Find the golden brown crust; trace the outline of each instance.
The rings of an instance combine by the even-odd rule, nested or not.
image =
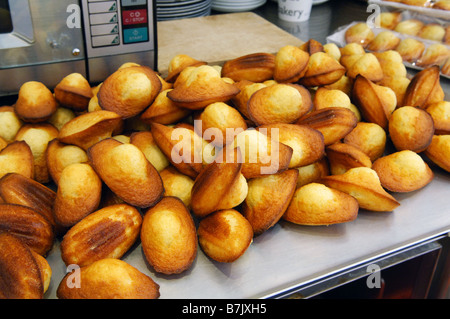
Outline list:
[[[233,209],[221,210],[214,213],[201,220],[197,231],[200,245],[207,256],[216,261],[221,262],[233,262],[243,255],[252,242],[253,234],[252,227],[245,217],[244,217],[237,211]]]
[[[276,224],[284,213],[290,202],[296,188],[299,171],[296,169],[289,169],[277,174],[273,174],[253,179],[248,182],[248,194],[242,206],[242,215],[248,220],[252,226],[255,237],[261,234]]]
[[[10,173],[0,178],[0,197],[4,203],[23,205],[31,208],[44,217],[55,227],[56,227],[55,219],[52,210],[53,205],[56,195],[55,191],[44,185],[30,178],[17,173]]]
[[[275,65],[274,72],[273,76],[274,80],[280,83],[292,83],[297,81],[303,76],[306,71],[309,59],[309,53],[295,46],[291,45],[288,45],[283,47],[277,52],[275,60]]]
[[[397,32],[408,35],[415,36],[418,34],[423,27],[425,23],[421,21],[416,19],[408,19],[402,21],[398,23],[394,30]]]
[[[383,31],[379,33],[378,33],[372,41],[368,44],[367,49],[371,51],[381,51],[392,50],[396,48],[400,41],[400,39],[396,34],[391,31]]]
[[[375,35],[368,25],[365,23],[357,23],[347,29],[345,33],[345,39],[346,43],[356,43],[361,45],[364,47],[366,46],[374,39]]]
[[[34,179],[41,183],[47,183],[50,181],[50,177],[48,169],[48,165],[45,154],[50,141],[58,137],[59,132],[54,126],[48,123],[38,123],[34,124],[27,124],[21,127],[21,128],[17,133],[15,139],[19,141],[25,141],[29,146],[33,154],[34,174]]]
[[[159,285],[153,281],[153,279],[140,271],[126,262],[119,259],[106,258],[79,269],[80,280],[81,284],[80,287],[76,287],[73,281],[74,273],[68,273],[61,281],[57,289],[57,297],[60,299],[156,299],[160,297]]]
[[[113,73],[104,81],[97,94],[99,104],[102,109],[114,112],[118,114],[123,118],[129,118],[138,115],[148,107],[154,100],[161,90],[162,86],[161,82],[155,72],[150,68],[142,66],[134,66],[120,69]]]
[[[445,171],[450,172],[450,135],[434,135],[429,146],[424,153],[430,160]]]
[[[349,170],[346,173],[338,175],[330,175],[323,178],[320,182],[331,188],[337,189],[354,197],[358,202],[360,208],[372,211],[392,211],[401,204],[391,195],[385,191],[381,185],[380,180],[377,174],[373,169],[365,167],[357,167]]]
[[[183,202],[188,209],[192,208],[191,207],[191,194],[192,188],[194,184],[194,180],[188,176],[181,173],[172,166],[170,166],[159,172],[163,182],[165,190],[164,196],[169,196],[176,197],[183,201]]]
[[[430,143],[435,131],[434,126],[433,119],[428,112],[418,107],[404,106],[395,110],[390,117],[388,126],[390,138],[395,147],[398,151],[405,150],[410,150],[418,153],[424,151]]]
[[[42,122],[48,120],[58,107],[58,104],[52,93],[43,83],[35,81],[24,82],[20,89],[17,100],[14,107],[15,111],[19,118],[26,122],[33,123]]]
[[[279,141],[283,144],[291,147],[293,151],[288,168],[293,168],[308,165],[320,160],[325,154],[325,149],[324,138],[321,132],[308,126],[304,125],[279,123],[280,124],[274,124],[264,125],[257,127],[257,130],[265,134],[270,138],[275,138],[276,133]]]
[[[417,190],[424,187],[432,181],[434,174],[430,168],[418,154],[409,150],[404,150],[402,151],[396,152],[377,159],[373,164],[373,168],[378,174],[382,186],[387,189],[394,192],[409,192]]]
[[[290,85],[282,84],[275,84],[261,89],[255,92],[250,98],[247,105],[250,119],[257,125],[271,124],[276,123],[293,123],[310,110],[309,105],[303,105],[302,96],[299,91]]]
[[[417,106],[425,109],[428,105],[437,102],[444,101],[444,93],[440,83],[440,73],[438,66],[433,66],[424,69],[416,74],[411,80],[411,81],[407,88],[402,105],[403,106]]]
[[[34,178],[34,160],[33,155],[31,149],[28,144],[24,141],[16,141],[9,144],[4,148],[0,152],[0,178],[8,173],[18,173],[30,178]]]
[[[266,134],[254,129],[249,129],[235,136],[235,140],[226,147],[232,149],[237,147],[240,149],[242,157],[242,173],[247,179],[251,178],[260,177],[267,174],[272,174],[286,170],[289,166],[293,153],[293,149],[289,146],[280,142],[275,136],[269,138]]]
[[[151,130],[155,142],[171,164],[175,167],[182,173],[192,178],[195,178],[203,168],[203,163],[201,149],[196,148],[197,143],[194,143],[194,138],[201,138],[196,136],[194,131],[192,130],[180,127],[171,127],[157,123],[152,123]],[[190,148],[191,152],[187,152]]]
[[[293,223],[303,225],[327,225],[348,222],[356,219],[359,209],[359,205],[355,198],[345,193],[318,183],[310,183],[297,189],[294,194],[289,206],[282,218]]]
[[[155,168],[159,172],[168,167],[170,163],[164,154],[159,148],[155,140],[151,131],[139,131],[133,132],[130,136],[130,143],[138,147],[144,154],[147,159]]]
[[[326,155],[329,162],[330,171],[332,175],[342,174],[352,168],[359,167],[372,167],[372,162],[369,157],[363,151],[356,147],[349,144],[337,142],[326,147]]]
[[[18,238],[10,234],[1,232],[0,235],[0,299],[42,299],[44,295],[44,287],[39,266],[31,250]]]
[[[167,125],[175,123],[181,120],[190,114],[191,114],[191,110],[179,107],[171,100],[167,97],[167,93],[173,89],[169,89],[160,92],[156,97],[152,104],[140,115],[140,119],[145,123],[149,124],[152,122],[154,122]]]
[[[309,113],[299,119],[296,124],[308,126],[322,133],[325,146],[333,144],[346,136],[357,125],[358,121],[353,111],[347,108],[341,107],[327,107]]]
[[[273,78],[275,66],[275,56],[276,55],[262,52],[242,56],[225,62],[222,67],[221,72],[221,76],[230,78],[235,81],[239,81],[246,80],[254,82],[261,82]]]
[[[16,134],[19,130],[23,123],[14,111],[14,107],[10,106],[0,106],[0,137],[4,139],[5,141],[9,143],[13,141]]]
[[[164,81],[166,81],[170,83],[174,83],[181,72],[181,71],[187,67],[194,67],[207,64],[206,62],[198,60],[185,54],[178,54],[173,57],[169,63],[168,70],[168,74]]]
[[[326,53],[322,52],[316,52],[310,56],[308,63],[307,69],[305,75],[299,80],[300,84],[310,87],[317,86],[327,85],[333,83],[337,81],[345,74],[346,70],[341,64],[332,57]]]
[[[261,89],[268,86],[263,83],[256,83],[244,80],[243,81],[237,82],[236,85],[240,90],[240,91],[236,96],[231,99],[233,105],[245,118],[249,120],[250,118],[248,110],[247,104],[253,93]]]
[[[84,77],[84,76],[78,73],[71,73],[63,78],[56,86],[54,89],[54,94],[56,99],[59,103],[62,106],[78,112],[86,111],[88,107],[90,100],[93,96],[92,90],[88,81]]]
[[[248,190],[247,181],[242,177],[241,171],[243,164],[240,150],[238,148],[230,149],[227,148],[220,152],[217,160],[207,165],[199,174],[196,179],[192,188],[191,198],[192,212],[198,217],[203,217],[215,211],[222,209],[228,209],[237,206],[243,202],[247,194]]]
[[[189,212],[186,207],[180,199],[173,197],[164,197],[159,203],[145,212],[140,236],[144,253],[146,258],[149,263],[157,272],[165,274],[178,274],[190,268],[197,255],[197,246],[198,242],[194,222]]]
[[[383,155],[386,147],[387,137],[386,131],[380,126],[378,124],[365,122],[358,122],[355,128],[348,134],[344,137],[343,142],[354,146],[358,148],[368,155],[372,162],[378,158]]]
[[[172,90],[167,93],[167,97],[173,101],[177,106],[193,110],[202,109],[208,105],[215,102],[226,102],[239,93],[239,89],[232,83],[229,83],[223,80],[217,70],[208,65],[203,65],[198,67],[195,67],[187,74],[185,79]]]
[[[78,116],[65,124],[59,132],[58,138],[61,142],[78,146],[85,150],[99,141],[106,138],[111,137],[113,133],[123,124],[123,120],[117,113],[100,109],[99,111],[88,112]]]
[[[401,40],[399,44],[395,49],[401,55],[403,60],[411,63],[417,61],[422,55],[425,50],[425,44],[422,42],[416,39],[412,38],[406,38]]]
[[[426,68],[432,66],[437,66],[441,67],[450,56],[450,51],[447,46],[441,43],[433,43],[427,47],[421,57],[417,61],[417,65],[423,68]]]
[[[323,44],[314,39],[309,39],[309,40],[305,42],[298,47],[299,48],[304,51],[308,53],[308,54],[312,54],[318,52],[325,52]]]
[[[153,205],[160,200],[164,192],[162,181],[158,172],[151,164],[137,146],[129,143],[125,144],[110,138],[101,141],[88,149],[88,157],[92,166],[102,180],[113,192],[127,203],[134,206],[145,208]]]
[[[61,242],[61,257],[66,265],[75,264],[81,267],[86,266],[98,260],[106,258],[121,258],[137,240],[141,228],[142,220],[141,215],[137,209],[127,204],[116,204],[98,210],[87,216],[68,230]]]
[[[370,80],[361,75],[358,75],[355,80],[352,95],[353,100],[360,111],[363,119],[364,119],[368,122],[379,124],[383,129],[387,129],[388,125],[388,120],[391,114],[397,105],[396,95],[394,91],[388,87],[384,87],[376,84]]]
[[[446,101],[439,102],[433,103],[426,108],[426,110],[431,116],[433,120],[436,135],[450,134],[450,102]]]
[[[37,253],[44,256],[49,252],[53,245],[54,237],[54,231],[52,226],[48,220],[31,208],[25,206],[14,204],[0,204],[0,229],[16,236],[23,240],[25,244]]]
[[[102,181],[89,163],[74,163],[65,167],[61,174],[58,185],[56,196],[53,207],[53,214],[58,224],[67,227],[71,227],[98,208],[101,199]]]
[[[354,61],[351,65],[347,66],[347,76],[355,80],[359,76],[363,76],[368,79],[374,82],[378,82],[384,77],[383,70],[379,61],[376,57],[374,53],[365,53],[360,56],[356,56]]]

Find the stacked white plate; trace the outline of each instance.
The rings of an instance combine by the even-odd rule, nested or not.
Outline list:
[[[210,15],[211,11],[212,0],[157,0],[156,4],[157,6],[157,19],[158,21],[179,19],[197,17]]]
[[[213,0],[212,3],[212,9],[216,11],[225,12],[236,12],[247,11],[255,9],[265,4],[267,0]]]

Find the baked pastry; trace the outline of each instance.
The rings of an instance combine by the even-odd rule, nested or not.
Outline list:
[[[48,123],[37,123],[33,124],[27,124],[22,126],[15,136],[15,141],[25,141],[29,146],[33,154],[34,172],[34,179],[41,183],[47,183],[51,180],[49,173],[45,154],[50,141],[58,137],[59,132],[55,127]]]
[[[296,124],[309,126],[310,127],[321,132],[324,138],[324,142],[325,146],[331,145],[345,137],[357,124],[358,120],[353,111],[347,108],[341,107],[329,107],[310,112],[298,120]]]
[[[188,109],[179,107],[171,100],[166,95],[173,89],[169,89],[160,92],[156,97],[152,104],[140,115],[140,119],[145,123],[149,124],[152,122],[168,125],[166,124],[172,124],[178,122],[192,113],[192,111]]]
[[[273,54],[262,52],[245,55],[228,61],[223,64],[221,71],[221,76],[229,78],[236,82],[244,80],[255,82],[262,82],[273,78],[275,66],[275,54]]]
[[[327,85],[335,82],[341,78],[345,73],[345,68],[341,64],[328,54],[324,52],[316,52],[310,56],[306,72],[303,77],[299,80],[300,84],[304,85],[308,87]]]
[[[354,80],[350,78],[345,75],[343,75],[339,80],[331,84],[322,87],[334,90],[339,90],[343,92],[349,96],[350,98],[353,86],[353,82]],[[359,114],[359,109],[358,112]]]
[[[5,232],[1,232],[0,237],[0,299],[43,299],[44,295],[44,283],[38,261],[30,248],[25,245],[20,239],[13,235]]]
[[[279,49],[276,55],[275,60],[274,74],[273,75],[274,80],[280,83],[292,83],[296,82],[303,76],[306,71],[306,68],[308,64],[310,54],[298,47],[292,45],[288,45]]]
[[[331,107],[342,107],[350,109],[355,115],[359,122],[361,119],[361,115],[358,109],[352,102],[349,96],[344,92],[339,89],[333,89],[325,87],[321,87],[316,90],[314,96],[314,100],[313,104],[315,110]]]
[[[450,56],[450,51],[447,46],[441,43],[433,43],[427,47],[421,57],[417,61],[417,65],[423,67],[429,67],[435,65],[442,66],[445,62]]]
[[[220,148],[227,144],[231,143],[234,139],[235,135],[247,129],[247,124],[242,115],[238,111],[238,110],[223,102],[217,102],[209,105],[205,108],[197,118],[201,122],[196,122],[196,133],[201,136],[207,141]]]
[[[323,45],[323,52],[324,52],[331,56],[336,60],[339,61],[341,57],[341,52],[339,47],[334,43],[330,42]]]
[[[178,170],[182,173],[190,177],[195,179],[199,173],[203,168],[203,164],[207,162],[204,157],[207,152],[202,152],[207,145],[207,142],[205,141],[191,129],[184,127],[171,127],[157,123],[152,123],[151,130],[152,136],[158,147],[165,156],[168,161]]]
[[[375,23],[381,27],[382,28],[392,30],[396,27],[398,23],[402,21],[402,12],[398,11],[384,11],[386,12],[381,12],[375,19]]]
[[[317,52],[324,52],[324,45],[316,40],[314,39],[309,39],[309,40],[300,45],[298,48],[306,52],[310,55]]]
[[[375,37],[375,35],[372,29],[364,22],[360,22],[353,25],[346,30],[344,35],[346,43],[356,43],[361,45],[365,48]]]
[[[421,41],[418,40],[414,38],[406,38],[401,40],[399,44],[395,49],[401,56],[403,60],[407,62],[412,63],[418,60],[422,55],[425,50],[425,44]]]
[[[444,63],[441,68],[441,74],[448,76],[450,76],[450,56]]]
[[[349,144],[337,142],[326,147],[326,157],[329,163],[330,172],[332,175],[336,175],[343,174],[347,171],[352,168],[359,167],[365,167],[372,168],[372,162],[367,154],[358,148]]]
[[[25,206],[31,208],[48,220],[51,225],[56,229],[60,230],[57,226],[52,210],[53,205],[57,193],[50,188],[30,178],[17,173],[8,173],[0,179],[0,202],[8,204],[13,204]]]
[[[432,5],[433,10],[434,9],[443,10],[450,10],[450,1],[446,0],[437,0],[439,1],[435,1]]]
[[[424,25],[422,29],[419,31],[418,36],[425,39],[434,41],[441,42],[444,40],[445,34],[445,29],[442,25],[435,23],[430,23],[425,25]]]
[[[260,89],[269,86],[264,83],[258,83],[252,82],[245,80],[239,82],[237,82],[236,85],[241,91],[235,96],[230,99],[234,107],[248,120],[250,118],[247,106],[248,101],[252,95],[254,93]]]
[[[30,178],[34,178],[34,162],[33,155],[31,149],[28,144],[24,141],[16,141],[10,143],[0,151],[0,178],[9,173],[18,173]]]
[[[246,198],[248,191],[247,181],[242,173],[243,161],[239,148],[228,149],[223,149],[216,160],[205,167],[196,178],[191,193],[191,201],[192,211],[197,218],[202,218],[218,210],[225,209],[231,209],[241,204]]]
[[[111,258],[105,258],[79,269],[79,279],[83,284],[78,288],[74,289],[72,281],[73,272],[66,274],[59,284],[57,289],[56,294],[59,299],[156,299],[160,297],[159,285],[150,277],[140,271],[123,260]]]
[[[149,107],[161,90],[162,85],[155,71],[146,66],[134,66],[119,69],[106,78],[102,84],[97,94],[99,104],[102,109],[119,114],[123,119],[130,118],[139,114]]]
[[[346,173],[338,175],[330,175],[323,178],[320,182],[327,186],[344,192],[354,197],[358,202],[360,208],[371,211],[392,211],[401,204],[391,195],[385,191],[381,185],[380,180],[375,170],[367,167],[357,167],[349,170]]]
[[[20,87],[17,100],[14,106],[15,113],[23,122],[34,123],[43,122],[49,119],[56,110],[58,106],[58,103],[52,93],[43,83],[35,81],[27,81]]]
[[[168,166],[168,167],[159,172],[165,189],[164,196],[170,196],[179,198],[185,205],[189,210],[191,207],[191,192],[194,184],[194,180],[188,176],[181,173],[172,166]]]
[[[246,218],[239,212],[233,209],[222,210],[217,211],[201,220],[198,227],[197,232],[200,246],[205,254],[212,259],[219,262],[230,263],[235,261],[242,256],[252,243],[253,237],[253,232],[252,227]]]
[[[257,127],[258,131],[263,133],[270,139],[278,140],[279,142],[292,148],[293,152],[291,158],[288,168],[294,168],[311,164],[323,158],[325,154],[325,149],[324,138],[321,132],[308,126],[304,125],[279,123],[280,124],[274,124],[264,125]]]
[[[341,55],[341,59],[343,56],[352,55],[357,55],[366,54],[365,49],[361,44],[353,42],[354,43],[347,43],[342,47],[340,49]]]
[[[401,2],[404,4],[409,5],[423,7],[429,7],[431,4],[432,3],[431,0],[402,0]]]
[[[435,132],[436,135],[441,135],[450,134],[450,102],[446,101],[440,101],[442,102],[437,102],[429,105],[426,110],[431,116],[433,120]]]
[[[377,34],[373,40],[368,43],[367,48],[368,50],[373,51],[381,51],[392,50],[396,48],[400,41],[400,39],[394,32],[390,31],[381,31],[381,32]]]
[[[388,120],[391,114],[397,106],[397,101],[395,93],[392,89],[377,84],[361,75],[358,75],[355,80],[352,93],[352,97],[355,104],[360,110],[362,117],[365,121],[378,124],[384,129],[387,129],[388,125]]]
[[[16,114],[14,110],[14,107],[10,106],[0,106],[0,137],[4,139],[8,143],[13,141],[15,136],[23,124],[23,123]]]
[[[248,113],[250,118],[257,126],[266,124],[279,123],[293,123],[310,110],[308,105],[304,106],[302,102],[302,97],[299,91],[290,85],[282,84],[273,84],[275,85],[268,86],[257,91],[251,96],[248,102]]]
[[[417,106],[425,109],[430,104],[444,100],[445,95],[440,83],[440,75],[438,66],[433,66],[424,69],[417,73],[412,79],[406,90],[402,105],[405,106]]]
[[[397,107],[402,105],[407,88],[411,81],[408,77],[404,76],[395,76],[393,77],[385,77],[380,81],[376,84],[392,89],[395,94],[397,102]]]
[[[407,78],[407,71],[403,61],[402,57],[397,51],[393,50],[388,50],[381,52],[374,52],[374,54],[378,60],[380,64],[381,68],[383,72],[383,78],[389,77],[392,78],[401,78],[399,77]]]
[[[56,138],[51,141],[48,144],[45,155],[48,167],[48,171],[53,182],[57,185],[61,174],[63,169],[67,166],[71,164],[78,163],[84,163],[88,162],[88,159],[86,151],[79,147],[74,145],[66,144],[62,143]]]
[[[422,158],[421,156],[414,152],[409,150],[403,150],[378,158],[373,164],[372,168],[377,172],[382,186],[386,189],[393,192],[409,192],[417,190],[424,187],[432,181],[434,174],[432,171]]]
[[[296,189],[304,185],[314,182],[318,182],[322,178],[330,174],[328,161],[325,156],[324,158],[316,162],[306,166],[298,167],[297,170],[299,171]]]
[[[58,140],[66,144],[70,144],[75,145],[87,151],[87,149],[99,141],[112,136],[116,132],[118,128],[122,127],[123,123],[121,116],[114,112],[103,110],[88,112],[78,116],[66,123],[59,132],[58,136]]]
[[[186,207],[180,199],[173,197],[164,197],[161,201],[145,212],[140,235],[143,251],[146,259],[156,272],[166,274],[178,274],[190,268],[196,258],[198,241],[194,222],[192,217]]]
[[[285,171],[277,174],[272,174],[257,178],[251,179],[248,183],[248,194],[242,206],[242,214],[250,223],[253,230],[254,236],[258,236],[272,227],[279,221],[287,208],[291,200],[297,185],[297,180],[300,172],[296,169],[289,169]]]
[[[46,256],[53,246],[55,235],[53,227],[49,221],[43,216],[30,207],[14,204],[0,204],[0,228],[3,232],[8,233],[17,237],[32,250],[41,255]]]
[[[102,208],[90,214],[71,227],[64,236],[60,245],[61,257],[66,266],[75,264],[81,267],[91,264],[96,261],[107,258],[115,258],[119,259],[129,250],[139,237],[142,223],[142,217],[139,211],[135,208],[129,205],[123,204],[118,204]]]
[[[357,58],[355,62],[350,65],[352,66],[347,67],[347,71],[346,75],[352,79],[356,79],[358,75],[363,76],[373,82],[377,82],[381,80],[384,76],[382,67],[379,61],[373,53],[366,53],[361,56]]]
[[[89,83],[83,75],[79,73],[71,73],[63,78],[54,88],[54,94],[55,98],[61,106],[72,110],[78,112],[86,111],[88,108],[89,102],[93,96],[93,92]]]
[[[166,78],[164,79],[166,82],[173,83],[175,82],[178,76],[182,71],[184,69],[187,67],[194,67],[208,64],[204,61],[201,61],[194,58],[188,55],[184,54],[176,54],[170,61],[168,67],[168,74]]]
[[[405,35],[416,36],[418,34],[425,24],[421,21],[417,19],[409,19],[399,22],[397,25],[394,29],[395,31]]]
[[[184,79],[177,85],[174,85],[174,89],[167,93],[167,97],[173,101],[178,106],[193,110],[203,109],[208,105],[215,102],[226,102],[239,93],[239,89],[234,84],[224,81],[216,69],[208,65],[202,65],[202,66],[191,68]]]
[[[153,167],[139,148],[131,143],[125,144],[110,138],[101,141],[88,149],[88,157],[92,166],[101,179],[113,192],[127,203],[134,206],[144,208],[152,206],[160,200],[163,195],[164,190],[161,178],[157,170]]]
[[[429,146],[424,153],[432,162],[444,170],[450,173],[450,135],[434,135],[431,142]]]
[[[51,124],[59,131],[65,124],[71,120],[76,117],[76,116],[75,112],[70,109],[62,107],[58,107],[57,109],[49,119],[47,122]]]
[[[398,151],[405,150],[410,150],[419,153],[425,150],[431,142],[432,137],[434,134],[434,124],[431,115],[424,110],[418,107],[404,106],[396,109],[390,116],[388,127],[390,138],[395,147]]]
[[[362,151],[369,157],[372,162],[383,155],[386,147],[387,135],[385,131],[382,127],[375,123],[362,122],[358,122],[355,128],[344,137],[343,142],[358,148]]]
[[[359,207],[358,203],[355,198],[345,193],[329,187],[320,183],[313,182],[301,187],[296,190],[288,208],[282,218],[292,223],[303,225],[308,225],[312,226],[338,224],[351,221],[357,218]]]
[[[151,131],[138,131],[132,133],[130,137],[130,143],[134,145],[140,149],[143,153],[148,161],[153,165],[158,172],[160,172],[169,166],[170,162],[165,155],[158,146],[155,140]]]
[[[58,187],[53,207],[53,213],[58,224],[66,227],[70,227],[74,225],[97,209],[100,202],[102,190],[102,181],[92,167],[86,163],[74,163],[65,167],[61,173],[58,183]]]
[[[223,149],[225,153],[231,153],[229,149],[239,148],[242,158],[242,174],[248,179],[258,177],[269,174],[273,174],[287,169],[291,161],[293,150],[290,146],[282,143],[275,137],[270,137],[266,134],[252,128],[250,128],[245,131],[237,135],[232,143],[228,144],[226,148]]]

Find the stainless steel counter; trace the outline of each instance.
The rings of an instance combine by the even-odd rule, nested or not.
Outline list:
[[[157,274],[147,265],[140,245],[135,246],[123,259],[149,275],[160,285],[161,299],[177,299],[218,298],[224,299],[243,298],[277,298],[287,296],[294,292],[308,289],[314,293],[320,283],[342,277],[350,273],[367,274],[366,267],[372,263],[381,264],[391,257],[415,250],[450,234],[450,174],[431,164],[436,176],[431,183],[422,189],[409,193],[392,195],[402,204],[393,212],[372,212],[361,210],[356,220],[352,222],[328,226],[301,226],[282,221],[255,239],[243,256],[233,263],[228,264],[212,261],[199,249],[198,256],[190,269],[180,275],[168,276]],[[361,1],[331,1],[314,7],[310,21],[306,24],[300,25],[287,24],[277,19],[276,4],[270,0],[265,6],[254,11],[270,21],[305,41],[312,37],[324,43],[327,35],[331,33],[338,27],[354,20],[363,19],[369,14],[365,10],[367,4]],[[51,286],[46,298],[55,298],[56,289],[65,272],[65,267],[60,261],[59,246],[55,245],[48,258],[50,264],[54,265]],[[450,89],[448,82],[441,82],[448,96]]]

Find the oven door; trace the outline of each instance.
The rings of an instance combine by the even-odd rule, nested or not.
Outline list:
[[[75,72],[80,73],[86,76],[86,69],[83,34],[82,29],[71,23],[71,19],[73,4],[78,2],[71,0],[0,0],[0,96],[16,94],[23,83],[31,80],[40,81],[52,89],[65,75]]]

